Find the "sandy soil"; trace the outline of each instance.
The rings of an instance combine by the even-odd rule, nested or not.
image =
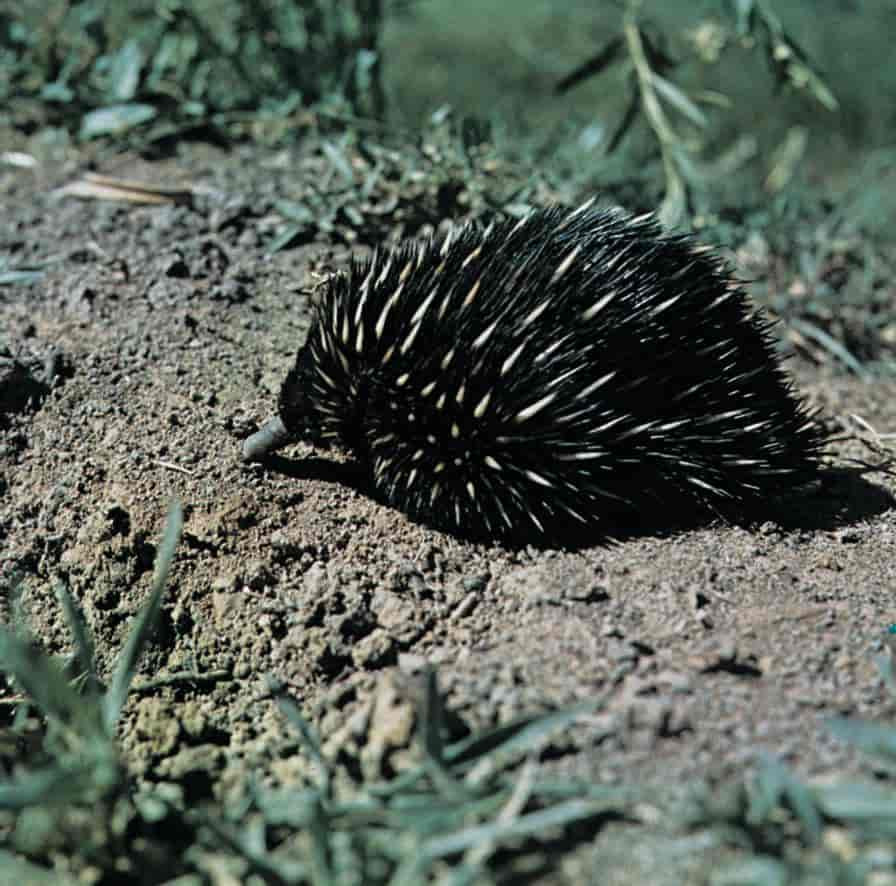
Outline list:
[[[124,747],[136,771],[160,779],[196,771],[192,789],[201,797],[219,778],[256,764],[286,780],[295,763],[285,725],[264,695],[262,677],[270,672],[285,680],[320,729],[331,750],[371,773],[390,771],[407,745],[406,718],[398,717],[412,675],[424,661],[436,662],[451,704],[474,726],[583,698],[605,697],[604,709],[558,740],[568,768],[601,781],[655,781],[669,785],[741,772],[761,749],[778,754],[807,776],[845,771],[856,761],[822,726],[826,715],[894,716],[872,660],[892,620],[896,531],[892,478],[832,475],[795,515],[754,526],[706,525],[573,552],[476,546],[421,527],[365,496],[349,460],[297,446],[269,467],[243,465],[239,442],[273,412],[277,389],[308,324],[308,295],[321,273],[346,263],[348,249],[313,243],[266,258],[263,246],[277,230],[272,197],[298,197],[304,184],[292,157],[242,150],[228,157],[205,149],[138,170],[148,180],[168,185],[182,177],[202,190],[191,205],[145,206],[63,197],[53,191],[84,172],[83,157],[51,158],[34,170],[0,168],[0,253],[14,268],[43,263],[47,274],[34,284],[0,286],[0,331],[8,351],[0,360],[0,554],[3,576],[24,575],[24,601],[36,633],[51,651],[64,651],[69,640],[51,585],[61,576],[81,605],[107,666],[148,590],[155,548],[171,497],[180,497],[187,513],[161,629],[144,662],[145,677],[176,675],[167,685],[134,693],[123,726]],[[862,382],[794,362],[798,386],[834,431],[854,412],[882,432],[896,430],[896,384]],[[29,371],[31,402],[15,397],[26,377],[12,375],[10,352]],[[854,438],[831,446],[836,455],[869,456]]]

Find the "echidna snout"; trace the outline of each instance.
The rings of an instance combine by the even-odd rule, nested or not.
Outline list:
[[[571,531],[610,535],[619,516],[660,524],[663,515],[692,509],[737,512],[807,485],[817,474],[823,434],[792,392],[774,353],[768,323],[750,312],[746,295],[722,261],[685,236],[664,235],[651,220],[586,206],[573,211],[558,208],[536,211],[520,220],[499,220],[485,229],[469,224],[438,240],[381,251],[332,280],[315,307],[312,327],[280,394],[281,439],[296,435],[347,447],[369,467],[373,486],[382,499],[416,519],[468,537],[563,540]]]

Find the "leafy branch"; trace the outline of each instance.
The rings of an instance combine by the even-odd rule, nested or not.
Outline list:
[[[562,93],[617,64],[624,67],[629,86],[629,101],[621,120],[608,141],[607,153],[616,150],[637,120],[643,118],[659,150],[665,181],[665,194],[658,214],[663,224],[671,228],[681,221],[688,209],[699,176],[692,159],[695,150],[681,126],[672,123],[676,116],[696,130],[705,131],[710,123],[699,104],[728,104],[724,96],[704,93],[693,97],[671,79],[669,73],[678,64],[667,55],[651,35],[657,29],[641,16],[642,0],[628,0],[621,22],[620,33],[611,38],[598,52],[557,82],[556,91]],[[692,55],[704,62],[715,62],[726,47],[735,43],[748,50],[757,49],[763,53],[773,73],[778,88],[789,87],[806,93],[830,112],[837,109],[837,100],[796,40],[786,31],[766,0],[732,0],[733,27],[728,29],[715,22],[703,22],[691,32]]]

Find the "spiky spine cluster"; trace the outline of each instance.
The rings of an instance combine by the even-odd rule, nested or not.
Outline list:
[[[774,355],[766,323],[749,312],[746,296],[720,261],[685,237],[662,235],[653,221],[586,206],[572,212],[556,209],[537,211],[520,220],[459,228],[443,240],[382,251],[333,280],[317,306],[313,326],[281,391],[280,414],[290,434],[350,448],[370,466],[375,488],[387,502],[416,518],[469,536],[525,538],[560,537],[571,528],[610,532],[614,514],[625,510],[656,522],[660,508],[741,506],[809,482],[816,472],[821,433],[792,394]]]

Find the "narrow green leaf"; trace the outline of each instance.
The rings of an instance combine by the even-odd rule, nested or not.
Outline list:
[[[75,689],[55,661],[31,642],[29,638],[17,635],[4,626],[0,625],[0,669],[12,675],[42,714],[63,724],[69,724],[78,719],[88,722],[90,718],[86,715],[91,705]]]
[[[148,73],[145,79],[146,88],[150,91],[158,91],[161,83],[169,72],[175,70],[178,62],[178,54],[181,48],[182,37],[172,33],[166,33],[159,43],[155,55],[151,58]]]
[[[625,136],[630,130],[642,107],[641,94],[637,89],[632,89],[629,96],[625,111],[620,121],[608,139],[606,151],[607,154],[612,154],[622,141]]]
[[[311,837],[311,855],[310,864],[313,883],[317,886],[329,886],[338,882],[331,864],[331,858],[330,839],[333,829],[319,795],[312,805],[312,813],[308,829]]]
[[[354,176],[350,162],[347,158],[344,150],[328,141],[321,142],[321,148],[333,167],[347,183],[354,181]]]
[[[789,324],[803,335],[816,341],[856,374],[861,379],[867,379],[868,375],[863,366],[846,347],[818,326],[801,319],[794,317],[788,320]]]
[[[742,37],[749,33],[750,27],[750,20],[754,13],[755,0],[734,0],[736,15],[736,29],[738,36]]]
[[[435,669],[431,667],[426,670],[424,694],[419,715],[420,724],[419,734],[424,754],[424,764],[434,784],[443,796],[458,801],[464,801],[471,798],[462,784],[454,778],[445,762],[443,738],[444,720],[444,703],[439,691]]]
[[[12,853],[5,850],[0,850],[0,869],[8,883],[15,883],[21,886],[77,886],[79,880],[62,872],[58,869],[51,870],[31,863]]]
[[[42,86],[39,95],[42,100],[50,103],[67,104],[71,102],[75,97],[74,91],[67,84],[57,81],[51,83],[47,83]]]
[[[437,886],[472,886],[475,884],[483,882],[482,878],[483,874],[483,866],[464,861],[459,864],[436,881]]]
[[[320,769],[322,778],[320,789],[327,791],[330,783],[331,773],[329,764],[325,757],[319,740],[314,730],[302,714],[296,702],[286,691],[282,683],[274,677],[268,676],[267,681],[268,688],[272,695],[279,710],[300,735],[306,751]]]
[[[806,836],[813,844],[821,840],[822,820],[814,796],[808,787],[794,777],[786,767],[773,757],[764,757],[754,784],[756,789],[747,814],[748,821],[757,824],[764,824],[777,806],[785,805],[790,809],[802,825]]]
[[[316,214],[313,208],[306,203],[296,201],[281,199],[274,202],[275,209],[288,220],[294,222],[299,223],[305,226],[311,226],[315,220]]]
[[[426,753],[438,764],[442,764],[444,751],[442,738],[443,722],[443,708],[442,701],[438,688],[436,672],[434,668],[428,667],[424,677],[425,682],[424,699],[421,712],[421,726],[422,742]]]
[[[831,718],[827,723],[829,729],[838,738],[855,746],[867,754],[875,757],[878,765],[885,766],[889,772],[896,774],[896,727],[889,725],[850,718]]]
[[[288,225],[271,241],[266,250],[266,255],[273,255],[282,250],[290,247],[296,240],[301,235],[309,230],[309,225],[304,224],[292,224]]]
[[[113,57],[109,73],[114,98],[121,102],[130,102],[136,94],[140,78],[140,73],[143,62],[143,54],[137,41],[132,39],[125,42]]]
[[[95,666],[95,652],[93,640],[74,600],[63,582],[58,578],[54,584],[54,589],[70,629],[72,633],[78,665],[86,676],[88,692],[95,696],[98,684]]]
[[[133,103],[105,107],[85,114],[80,127],[79,136],[83,141],[103,135],[118,135],[155,118],[158,112],[152,105]]]
[[[669,102],[680,113],[697,126],[701,128],[706,128],[708,124],[707,118],[696,104],[675,84],[655,72],[651,72],[651,80],[657,92]]]
[[[197,810],[195,819],[211,831],[216,839],[245,859],[252,869],[261,875],[263,882],[278,884],[301,883],[308,881],[310,873],[302,863],[282,861],[267,851],[261,853],[253,852],[241,832],[237,831],[228,823],[205,811]]]
[[[602,812],[587,800],[573,800],[525,815],[506,822],[495,822],[463,829],[453,834],[427,841],[423,846],[422,853],[426,858],[434,860],[458,853],[487,842],[499,842],[509,839],[541,835],[545,829],[562,827],[591,817]]]
[[[152,632],[157,624],[168,576],[183,522],[183,512],[180,503],[175,500],[170,509],[163,537],[158,551],[151,593],[147,602],[136,618],[117,662],[108,691],[103,699],[103,719],[107,734],[112,735],[136,671],[140,656]]]
[[[623,46],[623,39],[618,36],[613,38],[593,56],[561,79],[553,88],[556,93],[563,93],[579,83],[601,72],[617,59]]]
[[[529,803],[533,793],[537,764],[533,754],[526,761],[522,769],[518,774],[512,791],[497,816],[496,824],[508,823],[517,820],[523,813]],[[463,859],[464,863],[472,869],[481,869],[498,849],[497,843],[485,841],[467,851]]]
[[[874,657],[874,661],[880,673],[882,679],[890,692],[896,694],[896,671],[893,664],[893,656],[889,654],[882,654]]]
[[[776,859],[766,856],[756,856],[731,865],[713,875],[710,880],[711,886],[787,886],[791,881],[791,873],[786,864]]]
[[[822,838],[823,821],[816,800],[815,796],[809,787],[800,781],[790,773],[786,771],[785,778],[785,797],[790,808],[801,824],[806,838],[813,845],[818,844]]]
[[[70,785],[72,775],[68,770],[59,766],[29,772],[12,780],[0,782],[0,809],[11,810],[19,810],[35,805],[45,803],[58,798],[59,792]]]
[[[258,790],[255,803],[269,825],[289,827],[296,830],[306,830],[314,812],[314,807],[321,795],[321,790],[315,786],[301,790],[284,789],[268,790]],[[332,812],[334,816],[338,815],[346,817],[347,809],[343,806],[336,806]],[[358,804],[356,817],[363,817],[364,805]],[[378,813],[381,809],[380,805],[368,804],[368,808]],[[350,818],[353,810],[348,810]]]
[[[450,746],[446,751],[445,757],[452,767],[474,763],[484,756],[495,753],[513,754],[529,752],[551,735],[566,728],[581,716],[594,713],[604,704],[603,700],[594,700],[580,703],[554,712],[536,715],[524,716],[488,731],[462,740]]]
[[[36,282],[42,278],[45,272],[40,270],[12,270],[8,271],[0,272],[0,285],[11,285]]]
[[[872,821],[879,825],[888,824],[891,829],[896,829],[896,791],[889,787],[868,783],[822,785],[816,788],[819,804],[826,815],[839,821],[856,823],[862,820]]]

